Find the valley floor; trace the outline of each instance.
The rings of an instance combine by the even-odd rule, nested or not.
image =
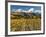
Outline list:
[[[10,24],[11,28],[11,31],[29,31],[40,30],[41,28],[41,19],[26,19],[22,18],[20,19],[11,19],[11,26]]]

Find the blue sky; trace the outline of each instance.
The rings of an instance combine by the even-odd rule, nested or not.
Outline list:
[[[29,10],[30,8],[34,8],[34,12],[36,10],[41,10],[41,6],[25,6],[15,5],[11,5],[11,10],[15,9],[14,10],[20,9],[25,10]]]

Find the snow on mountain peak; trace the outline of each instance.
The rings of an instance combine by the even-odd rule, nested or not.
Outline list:
[[[34,9],[35,8],[31,8],[27,11],[30,12],[32,11],[33,13]]]
[[[34,10],[34,8],[31,8],[28,10],[17,9],[16,12],[33,12]]]
[[[17,9],[16,12],[21,12],[23,10],[21,9]]]
[[[14,9],[11,11],[16,12],[27,12],[25,13],[33,12],[37,13],[38,11],[40,13],[42,11],[38,10],[35,10],[34,12],[34,8],[31,8],[27,10],[19,9]]]

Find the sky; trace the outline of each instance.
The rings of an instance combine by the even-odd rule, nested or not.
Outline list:
[[[41,6],[25,6],[15,5],[11,5],[11,10],[14,11],[18,9],[26,10],[33,9],[33,11],[38,12],[39,11],[40,13],[41,9]]]

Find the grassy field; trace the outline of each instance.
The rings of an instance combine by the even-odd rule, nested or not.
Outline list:
[[[20,19],[11,19],[11,31],[29,31],[40,30],[41,28],[41,19],[38,18],[38,19],[33,18],[35,19],[29,19],[31,18],[27,19],[22,18]]]

